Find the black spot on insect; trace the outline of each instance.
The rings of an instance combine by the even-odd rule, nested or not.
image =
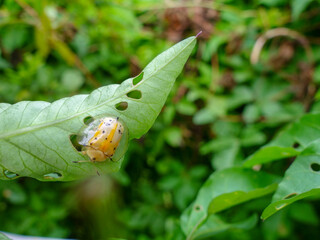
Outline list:
[[[97,138],[96,136],[95,140],[99,139]]]
[[[108,138],[105,138],[106,141]]]
[[[107,125],[108,126],[110,126],[109,122]]]
[[[116,150],[116,148],[113,149]]]
[[[118,132],[121,134],[121,130],[119,128]]]
[[[91,145],[93,145],[92,141],[90,144]]]
[[[103,129],[102,133],[104,134],[105,132]]]
[[[97,159],[95,157],[91,159],[94,161]]]
[[[109,119],[109,122],[112,122],[112,119]]]

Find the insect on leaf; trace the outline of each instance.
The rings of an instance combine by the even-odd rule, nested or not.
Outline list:
[[[52,103],[40,101],[24,101],[11,105],[4,103],[0,104],[0,179],[9,179],[21,176],[28,176],[43,181],[65,181],[77,179],[87,175],[95,174],[97,170],[101,173],[116,171],[120,168],[122,160],[113,162],[109,160],[99,163],[73,163],[73,161],[88,161],[88,158],[75,149],[70,140],[70,135],[77,134],[84,124],[84,120],[89,116],[109,115],[119,117],[127,126],[130,139],[139,138],[149,130],[160,112],[175,81],[196,44],[196,37],[191,37],[178,43],[155,58],[142,72],[138,77],[125,80],[122,84],[105,86],[97,89],[88,95],[78,95],[68,98],[61,99]]]

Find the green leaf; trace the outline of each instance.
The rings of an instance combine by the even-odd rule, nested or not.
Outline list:
[[[89,116],[108,115],[120,117],[128,127],[130,139],[139,138],[149,130],[162,108],[176,78],[182,69],[196,43],[196,37],[190,37],[174,46],[158,56],[149,64],[137,78],[131,78],[118,85],[111,85],[99,88],[88,95],[78,95],[68,98],[64,98],[52,103],[38,101],[34,102],[23,101],[13,105],[0,104],[0,179],[7,179],[5,172],[13,173],[23,176],[33,177],[43,181],[50,180],[66,181],[76,179],[86,175],[94,174],[98,168],[100,172],[118,171],[122,161],[113,162],[107,161],[100,163],[71,163],[75,161],[88,160],[87,157],[78,152],[71,143],[69,136],[73,134],[77,134],[84,124],[83,120]],[[142,94],[140,99],[131,98],[126,95],[133,91],[138,91]],[[119,110],[115,107],[121,102],[126,102],[128,106],[125,110]],[[59,177],[53,179],[51,174]]]
[[[176,106],[177,111],[181,114],[188,115],[188,116],[192,116],[197,110],[197,108],[195,104],[184,99],[183,99],[177,103]]]
[[[264,210],[262,214],[262,218],[265,219],[292,203],[298,200],[311,196],[320,194],[320,140],[316,140],[309,145],[295,160],[286,172],[285,175],[273,197],[272,203]]]
[[[0,232],[0,240],[10,240],[12,239],[8,237],[4,234]]]
[[[251,167],[258,164],[262,164],[270,162],[276,160],[290,157],[297,156],[300,152],[291,147],[268,146],[262,148],[246,160],[246,161],[243,165],[246,167]]]
[[[65,70],[62,75],[62,84],[64,88],[71,92],[76,91],[79,89],[84,82],[84,78],[80,71],[75,69],[67,69],[69,70]]]
[[[230,179],[226,179],[221,183],[224,183],[224,187],[228,189],[227,191],[223,190],[222,188],[218,189],[215,186],[215,192],[220,190],[220,194],[212,200],[207,211],[211,214],[216,213],[231,207],[250,200],[266,195],[275,191],[277,186],[278,178],[272,175],[267,174],[263,172],[259,172],[242,170],[238,169],[238,171],[227,172],[227,177]],[[220,177],[224,179],[224,174]]]
[[[263,144],[266,140],[266,136],[258,129],[252,126],[250,128],[249,126],[243,130],[241,136],[241,145],[247,147],[259,145]]]
[[[164,131],[164,135],[165,139],[169,145],[173,147],[177,147],[181,145],[182,141],[182,130],[178,127],[169,127]]]
[[[249,104],[245,106],[243,114],[244,121],[247,123],[252,123],[258,120],[260,116],[260,109],[256,106],[258,105],[251,104]]]
[[[196,199],[191,208],[188,208],[183,214],[181,218],[182,228],[184,232],[187,236],[192,236],[197,230],[206,220],[210,214],[215,213],[252,199],[257,198],[270,193],[275,190],[279,177],[262,172],[256,172],[250,169],[230,168],[221,171],[215,172],[208,179],[200,190]]]
[[[200,228],[190,237],[187,239],[202,239],[212,237],[217,234],[221,232],[226,231],[230,229],[242,229],[247,230],[253,228],[256,224],[258,220],[258,218],[256,214],[255,214],[244,220],[234,223],[230,223],[226,222],[219,217],[220,216],[213,215],[209,216],[205,222],[206,223],[202,224]]]
[[[248,103],[253,100],[253,95],[252,90],[247,87],[239,86],[234,89],[232,95],[227,99],[227,103],[228,109],[234,109]]]
[[[295,123],[289,126],[285,129],[279,133],[277,137],[269,143],[247,158],[243,165],[246,167],[251,167],[258,164],[262,164],[285,158],[296,156],[300,154],[301,150],[307,146],[313,141],[320,138],[320,128],[319,124],[320,118],[320,113],[315,114],[313,113],[311,114],[307,114],[302,117]],[[295,143],[298,147],[294,147]]]
[[[212,122],[218,117],[224,116],[226,113],[226,99],[222,97],[211,97],[208,102],[207,107],[203,108],[196,113],[193,118],[193,122],[198,125],[207,124]]]
[[[294,20],[297,20],[302,12],[307,8],[307,6],[314,0],[293,0],[291,1],[292,9],[292,16]]]
[[[210,39],[207,43],[203,52],[203,53],[202,57],[204,61],[209,61],[212,57],[212,55],[216,54],[218,50],[219,47],[227,41],[227,37],[222,35],[216,35],[216,36]]]
[[[15,25],[9,25],[8,27],[4,28],[4,33],[2,33],[1,40],[3,47],[10,53],[11,53],[16,49],[22,47],[28,40],[29,33],[28,26],[26,25],[21,24],[17,24]]]

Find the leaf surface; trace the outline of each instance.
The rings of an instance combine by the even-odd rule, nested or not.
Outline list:
[[[320,122],[320,113],[310,113],[312,114],[307,114],[302,117],[296,122],[280,132],[276,138],[249,157],[244,163],[244,167],[251,167],[258,164],[262,164],[285,158],[291,157],[298,156],[302,150],[312,142],[320,138],[320,127],[318,123]],[[294,147],[295,144],[299,147]]]
[[[149,64],[138,77],[128,79],[119,85],[110,85],[99,88],[88,95],[78,95],[68,98],[61,99],[52,103],[37,101],[32,102],[24,101],[11,105],[4,103],[0,103],[0,179],[8,179],[8,175],[12,173],[22,176],[29,176],[43,181],[50,180],[66,181],[76,179],[86,175],[94,174],[98,169],[101,173],[119,170],[122,160],[115,162],[107,161],[100,163],[72,163],[72,161],[88,161],[87,157],[78,152],[73,146],[70,140],[70,135],[77,134],[83,125],[83,120],[89,116],[94,117],[99,115],[114,116],[120,117],[128,127],[130,139],[139,138],[149,130],[160,112],[175,81],[196,44],[196,37],[191,37],[175,45],[158,56]],[[126,101],[128,107],[124,110],[117,110],[116,105]],[[141,97],[137,99],[129,97],[132,91],[140,92]],[[58,178],[52,178],[51,175],[58,175]]]
[[[188,238],[188,240],[195,239],[195,240],[200,239],[206,239],[210,237],[214,237],[217,234],[230,229],[242,229],[246,230],[250,229],[254,227],[258,221],[258,216],[255,214],[248,218],[234,223],[229,223],[220,218],[219,216],[215,215],[210,215],[205,222],[192,236]]]
[[[5,234],[0,232],[0,240],[12,240],[10,238],[5,235]]]
[[[214,172],[208,179],[200,190],[194,203],[183,214],[181,218],[181,226],[184,232],[188,236],[192,236],[207,219],[209,215],[218,212],[249,200],[254,199],[273,192],[276,188],[279,178],[273,175],[262,172],[256,172],[250,169],[233,168],[229,168],[221,171]]]
[[[273,197],[272,203],[263,211],[262,215],[262,219],[265,219],[292,203],[298,200],[311,196],[318,195],[320,196],[320,140],[316,140],[309,145],[295,160],[287,170],[283,179],[279,185],[278,188]]]

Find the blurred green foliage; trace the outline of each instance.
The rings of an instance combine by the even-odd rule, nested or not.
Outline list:
[[[234,0],[198,1],[124,0],[68,1],[7,0],[0,2],[0,101],[11,103],[26,100],[38,100],[51,101],[76,94],[89,92],[99,86],[120,82],[129,77],[137,75],[144,66],[158,54],[179,40],[202,31],[197,49],[188,63],[184,72],[177,81],[165,107],[153,127],[146,136],[130,144],[122,170],[111,176],[96,177],[73,183],[42,183],[29,178],[8,182],[0,182],[0,230],[29,235],[48,236],[84,239],[105,239],[112,237],[143,240],[152,239],[185,239],[180,224],[180,216],[196,198],[198,190],[212,172],[241,165],[246,158],[271,139],[287,124],[297,119],[308,111],[319,112],[320,108],[317,86],[320,82],[320,2],[316,0],[264,0],[238,1]],[[210,227],[215,239],[316,239],[319,235],[320,198],[314,197],[293,204],[263,222],[256,218],[272,200],[269,195],[233,207],[212,216],[200,231],[206,232]],[[293,160],[289,158],[284,160],[263,165],[263,171],[282,176]],[[257,51],[253,46],[266,39],[263,49]],[[252,64],[252,55],[258,56],[256,64]],[[289,29],[293,32],[283,33],[283,29]],[[270,29],[278,29],[270,36]]]

